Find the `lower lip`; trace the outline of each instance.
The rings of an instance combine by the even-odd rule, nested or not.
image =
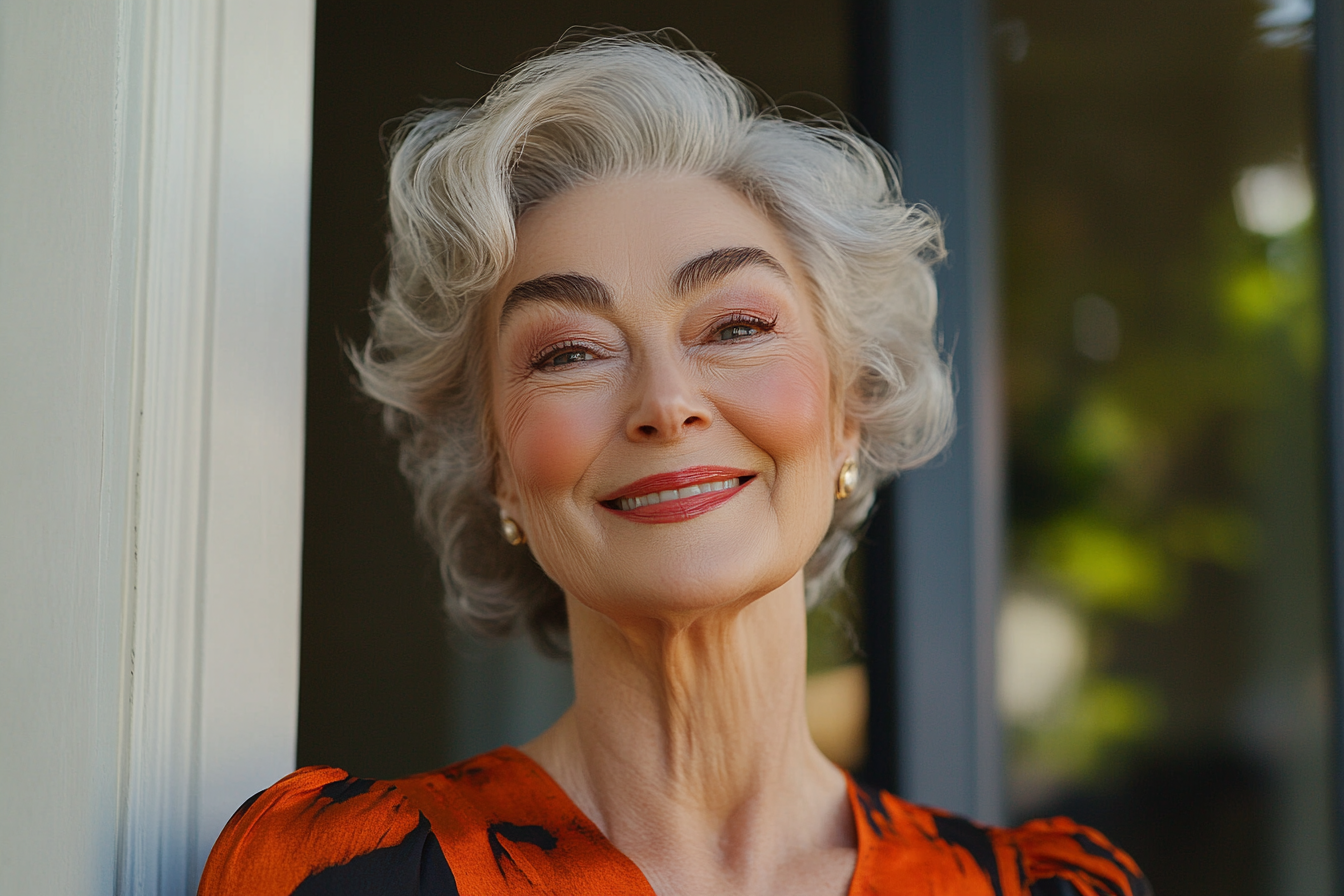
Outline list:
[[[732,488],[666,501],[629,510],[614,509],[603,505],[604,509],[630,521],[655,524],[682,522],[707,513],[730,500],[753,480],[749,480]]]

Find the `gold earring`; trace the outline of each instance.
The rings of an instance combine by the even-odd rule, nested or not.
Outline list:
[[[838,475],[835,496],[836,500],[843,500],[851,495],[858,483],[858,474],[857,463],[853,458],[849,458],[843,463]]]
[[[504,538],[511,546],[519,546],[526,543],[526,537],[516,522],[506,515],[501,512],[501,530]]]

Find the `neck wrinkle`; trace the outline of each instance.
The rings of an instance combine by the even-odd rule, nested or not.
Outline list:
[[[833,795],[847,801],[843,774],[819,753],[808,734],[805,711],[806,623],[801,573],[780,588],[752,602],[715,611],[688,621],[640,620],[618,623],[570,600],[576,702],[559,724],[523,749],[545,767],[611,841],[637,861],[647,851],[680,850],[749,871],[761,854],[798,847],[798,809],[823,814]]]

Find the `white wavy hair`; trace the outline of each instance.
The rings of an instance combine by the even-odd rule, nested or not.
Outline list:
[[[952,381],[935,333],[936,291],[930,267],[944,255],[939,223],[929,210],[902,201],[893,160],[882,148],[841,123],[787,120],[702,53],[678,45],[675,33],[600,35],[559,45],[509,72],[480,103],[422,110],[405,118],[392,142],[389,179],[390,255],[386,288],[374,296],[372,335],[362,350],[351,353],[364,391],[385,405],[385,423],[401,444],[401,467],[415,494],[418,522],[439,554],[449,617],[476,632],[504,636],[525,625],[544,650],[565,652],[566,618],[563,594],[524,549],[502,540],[493,485],[497,449],[489,413],[484,298],[496,286],[515,254],[515,222],[524,211],[581,184],[640,173],[710,176],[738,191],[780,227],[812,281],[833,374],[833,394],[861,429],[858,488],[836,504],[828,532],[805,568],[809,607],[836,588],[879,483],[940,453],[954,430]]]

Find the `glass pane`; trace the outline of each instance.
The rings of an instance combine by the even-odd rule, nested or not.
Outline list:
[[[1322,309],[1310,147],[1311,0],[1079,3],[1066,0],[997,0],[995,28],[1010,468],[1010,563],[1000,624],[1000,704],[1007,730],[1009,802],[1014,818],[1063,812],[1096,826],[1134,854],[1161,894],[1318,894],[1330,891],[1327,729],[1328,706],[1321,413]]]

